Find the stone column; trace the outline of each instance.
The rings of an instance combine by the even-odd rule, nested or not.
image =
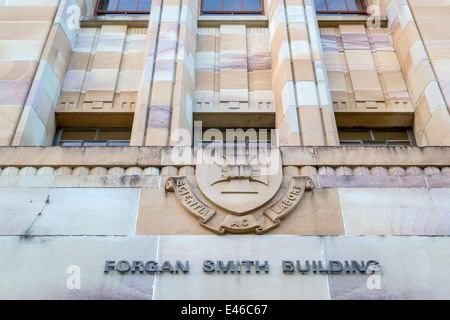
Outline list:
[[[248,84],[247,51],[247,46],[246,25],[230,25],[222,24],[220,27],[220,71],[219,80],[220,86],[219,99],[219,103],[231,109],[235,108],[239,109],[241,103],[248,104]]]
[[[272,0],[269,5],[269,24],[271,33],[274,82],[274,89],[277,102],[277,127],[279,131],[279,145],[305,145],[318,146],[339,144],[337,131],[326,73],[322,62],[323,58],[320,39],[313,1],[307,0],[298,0],[280,1]],[[281,114],[280,103],[283,110]]]
[[[276,129],[278,129],[278,136],[277,138],[279,146],[288,146],[301,145],[298,119],[296,113],[297,101],[293,76],[291,65],[291,57],[287,27],[284,1],[280,0],[270,0],[266,2],[267,7],[266,10],[269,20],[270,45],[271,49],[272,69],[276,110]]]
[[[134,146],[142,146],[145,144],[145,140],[150,102],[153,78],[154,76],[155,61],[162,8],[162,0],[153,0],[152,2],[151,13],[149,17],[149,23],[147,33],[144,67],[141,76],[138,95],[134,117],[131,140],[130,144]]]
[[[0,4],[0,59],[0,145],[51,145],[55,129],[54,109],[56,105],[76,32],[74,28],[70,29],[67,22],[70,16],[66,11],[68,6],[73,5],[78,6],[76,0],[50,1],[31,0],[27,1],[5,3]]]
[[[78,29],[77,20],[81,11],[77,1],[73,0],[62,0],[59,3],[55,18],[51,20],[53,23],[47,37],[46,42],[22,115],[12,142],[13,146],[28,145],[52,145],[56,127],[55,111],[66,71],[75,42]]]
[[[182,129],[191,134],[193,125],[192,114],[192,106],[195,76],[194,69],[194,61],[196,41],[196,23],[198,0],[153,0],[147,36],[147,54],[138,97],[137,109],[135,113],[131,143],[133,145],[164,146],[178,143]],[[191,139],[185,139],[184,145],[191,145]],[[171,140],[171,133],[175,133]]]
[[[177,66],[176,69],[175,84],[173,94],[172,111],[170,145],[176,145],[191,146],[193,141],[192,137],[193,133],[193,105],[195,81],[195,58],[197,38],[197,22],[198,0],[183,0],[181,6],[180,27],[176,61]]]
[[[450,53],[442,49],[449,38],[447,29],[448,25],[448,15],[443,14],[450,5],[449,1],[443,1],[437,7],[425,2],[411,0],[407,1],[391,0],[385,9],[388,20],[388,26],[397,55],[414,108],[414,135],[419,146],[450,146],[450,119],[448,102],[450,95],[450,91],[447,86],[446,75],[449,69]],[[445,100],[447,96],[447,105]]]
[[[308,22],[305,14],[305,7],[301,0],[294,0],[287,3],[286,7],[290,49],[292,53],[292,63],[297,100],[297,110],[301,133],[302,145],[325,145],[324,134],[321,116],[315,69],[316,63],[320,65],[320,54],[317,54],[318,43],[316,37],[316,28],[313,12],[307,12],[308,18]],[[316,48],[314,55],[311,51]],[[306,9],[314,8],[309,6]],[[315,46],[312,45],[315,40]]]

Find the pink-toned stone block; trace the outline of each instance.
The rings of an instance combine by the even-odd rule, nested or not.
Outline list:
[[[170,106],[162,105],[155,105],[150,108],[150,109],[148,125],[149,128],[168,128],[170,123],[171,114],[171,110]]]
[[[359,176],[369,176],[370,174],[370,169],[368,167],[362,166],[358,166],[353,169],[353,174]]]
[[[441,170],[437,167],[431,166],[427,167],[425,167],[424,170],[424,174],[427,175],[442,175],[442,174]]]
[[[426,188],[427,184],[424,176],[340,176],[318,175],[318,180],[320,187],[325,188],[413,188]]]
[[[387,169],[383,167],[377,166],[378,167],[373,167],[371,170],[371,175],[376,176],[384,176],[388,175]]]
[[[443,174],[443,175],[448,176],[450,176],[450,167],[446,166],[448,167],[442,167],[441,170]]]
[[[33,76],[36,71],[38,64],[36,61],[30,60],[0,60],[0,80],[12,80],[16,81],[27,80],[32,80]]]
[[[406,169],[406,174],[409,176],[416,176],[423,175],[423,170],[420,168],[415,166],[411,166]]]
[[[397,167],[390,167],[388,171],[389,175],[392,176],[402,176],[406,175],[406,172],[404,168],[396,166]]]
[[[31,85],[31,80],[13,81],[4,81],[0,80],[0,105],[24,105]]]
[[[344,166],[340,166],[336,168],[335,173],[338,176],[343,176],[352,175],[352,169],[350,167]]]
[[[319,167],[318,174],[319,175],[335,175],[335,171],[332,167],[326,166],[321,166],[323,167]]]

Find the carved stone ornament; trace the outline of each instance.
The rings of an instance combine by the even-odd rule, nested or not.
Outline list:
[[[202,226],[218,234],[231,233],[245,233],[254,232],[258,234],[262,234],[275,227],[291,212],[300,201],[305,191],[312,189],[313,185],[312,181],[309,177],[297,176],[292,177],[285,191],[277,201],[273,199],[280,189],[282,180],[281,156],[278,148],[269,150],[270,154],[259,155],[245,154],[241,157],[232,154],[208,159],[205,163],[197,164],[196,173],[196,181],[202,196],[219,209],[216,210],[208,205],[195,194],[186,176],[168,177],[166,184],[166,190],[175,193],[176,197],[185,210],[195,217]],[[262,207],[270,202],[269,206],[265,208]]]

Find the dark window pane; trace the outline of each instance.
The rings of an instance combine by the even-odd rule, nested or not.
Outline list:
[[[105,146],[109,145],[126,146],[130,144],[131,134],[131,128],[117,129],[103,128],[96,129],[61,129],[57,136],[60,139],[54,143],[60,146]]]
[[[220,11],[222,10],[222,6],[221,2],[223,1],[219,0],[204,0],[204,5],[203,10],[206,11]]]
[[[261,11],[261,1],[259,0],[244,0],[244,11]]]
[[[360,143],[367,146],[413,146],[414,144],[409,135],[407,128],[389,129],[386,130],[377,128],[371,129],[370,128],[358,130],[353,130],[345,128],[338,129],[341,146],[350,145],[356,145]]]
[[[137,0],[120,0],[119,5],[118,11],[135,11],[136,9],[137,4]]]
[[[131,136],[131,131],[113,130],[100,130],[98,136],[98,140],[130,140]]]
[[[380,132],[374,131],[373,133],[375,140],[410,140],[406,131],[378,131]]]
[[[151,0],[140,0],[139,3],[138,7],[138,11],[150,11],[151,7]]]
[[[372,140],[371,135],[369,131],[340,131],[339,134],[339,138],[342,140]]]
[[[324,0],[315,0],[315,7],[316,11],[327,11],[326,1]]]
[[[346,11],[347,9],[347,7],[345,3],[345,0],[328,0],[328,7],[330,11]]]
[[[75,131],[63,130],[62,134],[61,135],[60,140],[65,140],[63,141],[70,140],[91,140],[95,139],[96,134],[96,130],[86,130]]]
[[[224,6],[223,10],[226,11],[241,11],[241,0],[224,0]]]

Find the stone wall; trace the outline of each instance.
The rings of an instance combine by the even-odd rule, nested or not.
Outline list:
[[[2,233],[6,235],[35,235],[34,230],[41,220],[47,231],[39,234],[44,235],[115,234],[116,227],[120,235],[207,235],[212,233],[200,225],[177,201],[175,195],[166,191],[164,187],[168,176],[186,176],[200,199],[210,207],[220,209],[199,191],[196,179],[196,166],[194,162],[176,166],[171,157],[172,148],[130,147],[125,155],[122,148],[92,148],[3,148],[0,160],[0,180],[2,203]],[[274,203],[283,195],[292,176],[311,176],[315,186],[311,192],[306,192],[301,202],[270,234],[318,235],[447,235],[450,231],[450,225],[446,216],[450,209],[446,199],[450,194],[450,165],[446,148],[337,148],[282,148],[284,177],[281,187],[273,199],[257,212]],[[54,218],[62,224],[52,222]],[[43,206],[47,214],[42,213]]]
[[[0,299],[445,299],[450,297],[448,272],[450,221],[450,193],[448,49],[447,21],[449,0],[370,0],[378,8],[383,25],[373,28],[366,23],[374,17],[325,19],[316,17],[313,0],[265,0],[265,17],[199,17],[199,0],[153,0],[150,17],[93,17],[95,1],[71,0],[0,0],[0,221]],[[276,179],[262,178],[260,162],[231,163],[213,173],[196,158],[200,149],[195,139],[196,121],[204,121],[206,126],[278,129],[271,148],[278,157]],[[418,147],[339,147],[338,126],[395,126],[412,126]],[[51,147],[57,127],[132,127],[131,147]],[[334,270],[324,270],[322,263],[377,260],[382,271]],[[228,197],[229,190],[222,189],[220,202],[208,193],[217,181],[229,181],[241,188],[253,183],[270,191],[237,190],[238,197]],[[184,205],[196,195],[195,205],[226,216],[217,229],[206,225],[217,216],[201,217]],[[212,272],[203,269],[205,260],[239,263],[241,270]],[[283,270],[283,261],[321,261],[307,273]],[[158,261],[162,269],[156,272],[139,270],[146,261]],[[82,14],[80,29],[71,26],[72,8]],[[265,211],[277,205],[290,214],[270,215]],[[189,266],[189,272],[171,270],[177,261]],[[271,270],[256,272],[256,260]],[[256,201],[250,210],[232,210]],[[135,260],[138,269],[133,272],[127,266]],[[249,273],[244,261],[253,261]],[[176,189],[182,178],[183,194]]]

